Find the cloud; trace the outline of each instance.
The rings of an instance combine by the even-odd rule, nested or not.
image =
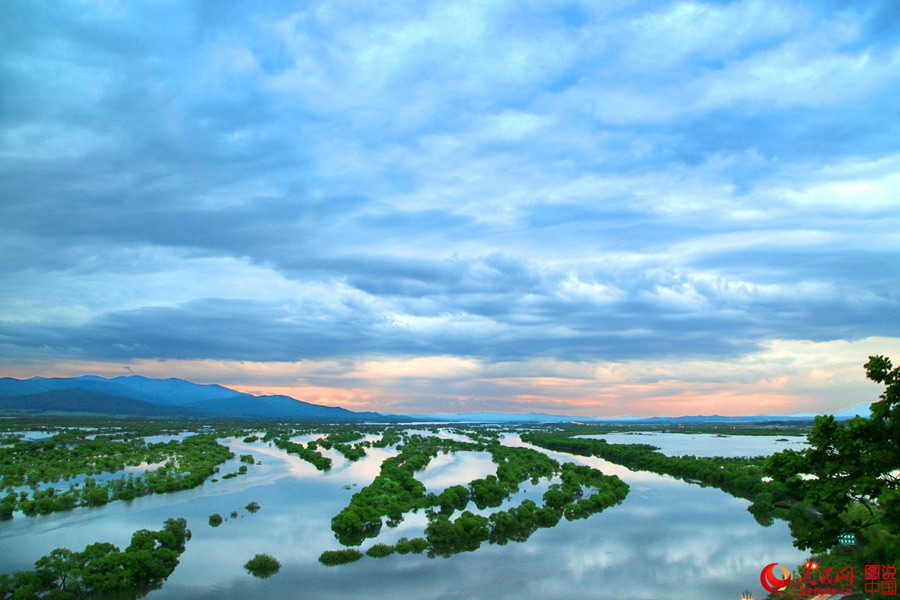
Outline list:
[[[285,361],[174,360],[80,361],[7,366],[6,373],[19,377],[36,375],[75,376],[88,372],[114,377],[133,372],[152,377],[180,377],[201,383],[217,383],[254,394],[284,394],[313,402],[345,406],[352,409],[418,413],[490,410],[590,416],[716,414],[724,415],[803,412],[832,413],[852,405],[876,401],[882,388],[865,379],[862,366],[872,352],[900,356],[897,338],[869,338],[855,342],[814,342],[784,339],[767,342],[759,350],[736,357],[683,358],[570,361],[545,358],[500,361],[430,355],[382,356],[354,359],[344,356],[319,360]]]
[[[896,9],[893,3],[743,2],[502,3],[482,6],[453,2],[373,7],[356,3],[211,7],[186,3],[35,7],[25,1],[4,3],[0,29],[7,43],[0,58],[0,256],[0,349],[25,364],[144,360],[281,362],[430,360],[533,365],[544,359],[572,364],[645,360],[732,360],[753,355],[780,338],[819,343],[899,336],[896,195],[899,121],[894,105],[900,38],[882,24]],[[481,388],[461,387],[453,402],[501,402]],[[658,397],[713,399],[700,387]],[[308,390],[338,389],[331,381],[308,383]],[[347,389],[363,389],[347,372]],[[432,400],[449,396],[415,388]]]

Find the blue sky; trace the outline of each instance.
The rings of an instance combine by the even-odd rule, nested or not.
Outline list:
[[[865,381],[862,365],[870,354],[900,355],[900,8],[897,2],[800,1],[664,2],[602,2],[83,2],[3,2],[0,14],[0,370],[12,376],[136,373],[220,383],[247,391],[285,393],[309,401],[393,412],[496,410],[595,415],[830,411],[876,399],[879,389]]]

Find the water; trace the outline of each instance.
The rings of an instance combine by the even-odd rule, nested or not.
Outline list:
[[[692,455],[700,457],[722,456],[727,457],[741,457],[766,456],[786,449],[801,450],[808,446],[805,436],[745,436],[721,434],[691,434],[648,432],[635,432],[576,436],[584,438],[605,439],[610,443],[619,444],[648,444],[658,447],[663,454],[670,456]]]
[[[186,517],[193,534],[179,565],[162,588],[147,595],[150,600],[325,599],[370,599],[415,600],[431,598],[536,600],[582,598],[629,600],[665,598],[737,598],[745,587],[756,597],[766,596],[759,584],[759,571],[769,563],[796,565],[806,556],[794,548],[785,523],[778,521],[769,528],[760,527],[746,510],[748,502],[721,492],[650,473],[636,473],[602,460],[548,452],[554,459],[590,465],[623,478],[632,488],[625,502],[590,518],[539,530],[524,544],[484,545],[477,551],[445,559],[411,555],[375,559],[366,557],[356,563],[331,568],[319,565],[317,558],[323,550],[340,548],[330,529],[330,519],[348,503],[351,495],[374,478],[383,459],[397,451],[372,449],[358,463],[343,462],[324,475],[298,458],[261,442],[245,444],[239,439],[226,440],[236,454],[252,453],[263,464],[250,466],[249,474],[182,492],[33,518],[20,515],[0,525],[0,572],[31,568],[35,560],[58,546],[80,549],[92,541],[109,541],[125,548],[133,531],[141,528],[158,529],[167,517]],[[448,482],[465,482],[489,469],[481,453],[461,453],[432,469]],[[420,535],[427,521],[421,513],[407,517],[396,529],[384,527],[380,536],[362,546]],[[282,562],[280,573],[262,581],[247,574],[241,566],[256,553],[270,553]],[[523,483],[514,503],[528,497],[538,501],[549,481],[538,484]],[[709,452],[724,438],[694,439],[691,453]],[[217,512],[228,519],[216,529],[207,525],[208,515]],[[234,459],[221,467],[221,474],[237,470],[241,463]],[[242,508],[254,500],[262,509],[254,515]],[[507,435],[504,444],[523,445],[517,435]],[[643,436],[622,436],[645,442]]]
[[[496,475],[498,465],[492,461],[492,455],[488,452],[459,452],[447,454],[437,454],[423,471],[417,474],[416,478],[424,484],[428,492],[434,492],[439,494],[442,490],[455,485],[465,485],[476,479],[482,479],[490,475]]]

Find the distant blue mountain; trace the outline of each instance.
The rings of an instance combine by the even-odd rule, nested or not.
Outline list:
[[[247,418],[299,420],[490,422],[499,423],[555,423],[574,422],[597,423],[611,422],[646,423],[732,423],[794,421],[812,420],[815,414],[763,415],[731,417],[708,415],[673,417],[590,417],[527,413],[520,414],[495,412],[445,413],[425,415],[388,415],[372,412],[354,412],[343,408],[312,404],[284,396],[256,396],[239,392],[220,385],[202,385],[179,379],[152,379],[140,376],[123,376],[110,379],[88,375],[74,378],[47,378],[37,377],[29,379],[0,378],[0,413],[55,414],[69,412],[108,415],[157,416],[212,418]],[[836,419],[849,419],[856,415],[869,416],[868,405],[858,405],[835,413]]]
[[[242,394],[228,398],[203,401],[184,406],[184,408],[203,414],[263,418],[267,418],[339,420],[386,420],[386,416],[373,412],[355,412],[338,407],[332,407],[308,403],[285,396],[254,396]]]
[[[74,378],[45,378],[37,377],[25,380],[10,378],[0,378],[0,412],[35,414],[86,413],[102,415],[157,417],[161,416],[219,418],[262,418],[351,421],[372,420],[378,421],[411,419],[370,412],[354,412],[346,409],[308,403],[285,396],[255,396],[238,392],[219,385],[201,385],[178,379],[157,380],[139,376],[116,377],[111,379],[95,376],[83,376]]]
[[[126,397],[152,403],[176,406],[207,400],[232,397],[240,393],[219,385],[201,385],[174,378],[160,380],[137,376],[122,376],[109,379],[97,376],[90,375],[72,378],[47,378],[37,377],[25,380],[6,378],[0,379],[0,397],[74,388],[94,391]]]
[[[121,376],[109,380],[152,399],[156,403],[177,406],[181,406],[207,400],[222,399],[232,397],[239,393],[220,385],[212,384],[201,385],[175,378],[170,378],[161,380],[148,378],[140,376]],[[253,396],[246,394],[239,394],[251,397]]]
[[[0,396],[0,412],[28,415],[94,415],[148,417],[186,417],[197,416],[193,412],[183,408],[161,405],[85,389],[72,388],[52,390],[21,396]]]

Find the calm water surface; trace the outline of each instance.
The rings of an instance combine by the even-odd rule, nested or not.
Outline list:
[[[736,457],[766,456],[787,449],[800,450],[808,447],[806,436],[745,436],[721,434],[692,434],[645,432],[587,435],[577,436],[583,438],[606,439],[609,443],[622,444],[648,444],[658,447],[662,453],[671,456],[690,455],[708,457],[713,456]]]
[[[134,529],[158,529],[167,517],[185,517],[194,533],[180,564],[161,589],[146,596],[151,599],[366,599],[417,600],[430,598],[535,600],[585,598],[628,600],[668,598],[737,598],[745,587],[756,597],[765,597],[758,578],[762,567],[772,562],[795,566],[806,556],[792,546],[786,523],[778,521],[769,528],[760,527],[746,510],[748,503],[715,490],[648,473],[637,473],[598,459],[548,452],[557,460],[588,464],[625,479],[632,491],[623,503],[585,520],[561,523],[556,528],[537,531],[525,544],[483,545],[480,550],[445,559],[411,555],[375,559],[368,557],[349,565],[326,568],[316,560],[323,550],[340,548],[330,529],[330,519],[346,505],[351,495],[374,478],[382,461],[397,450],[367,449],[368,456],[354,464],[335,453],[333,470],[322,475],[309,464],[261,442],[247,444],[237,439],[227,441],[236,454],[252,453],[263,464],[251,466],[247,475],[183,492],[34,518],[17,517],[0,525],[0,572],[31,568],[35,560],[58,546],[80,549],[92,541],[109,541],[125,548]],[[431,469],[420,474],[430,485],[463,483],[491,472],[492,465],[480,452],[437,457]],[[283,566],[278,574],[262,581],[247,574],[241,566],[255,554],[264,552],[279,558]],[[379,537],[361,546],[421,535],[427,521],[422,513],[408,516],[396,530],[385,527]],[[526,482],[513,503],[531,497],[538,502],[549,481],[536,486]],[[723,438],[693,440],[691,455],[709,450]],[[216,529],[207,524],[208,516],[216,511],[228,519]],[[253,500],[262,505],[255,515],[242,508]],[[238,470],[237,458],[220,468],[222,473]],[[504,444],[523,445],[517,436],[507,436]],[[238,518],[228,516],[236,509]]]

